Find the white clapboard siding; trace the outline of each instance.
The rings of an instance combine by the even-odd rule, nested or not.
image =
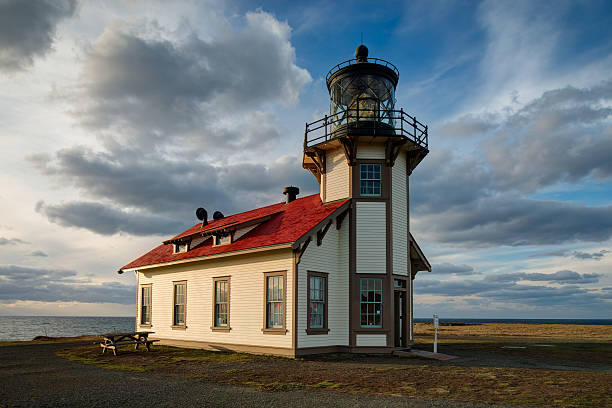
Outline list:
[[[370,347],[387,346],[387,334],[356,334],[356,346]]]
[[[139,284],[152,283],[152,327],[145,329],[155,331],[154,338],[246,345],[279,347],[290,348],[292,344],[292,293],[293,257],[291,249],[282,249],[253,254],[235,256],[207,261],[190,263],[139,272]],[[274,272],[287,270],[286,317],[287,334],[283,335],[262,334],[264,309],[264,272]],[[212,332],[213,284],[212,277],[230,276],[230,332]],[[173,302],[173,281],[187,280],[186,330],[172,330]]]
[[[385,159],[385,148],[383,144],[370,144],[362,143],[357,146],[357,159]]]
[[[298,267],[298,325],[297,329],[298,337],[298,348],[341,345],[345,346],[349,344],[349,235],[349,221],[347,216],[341,225],[340,232],[336,228],[335,221],[323,239],[321,247],[316,245],[316,235],[302,257]],[[307,326],[308,312],[307,271],[328,273],[328,303],[327,307],[329,332],[325,335],[307,335],[306,330]]]
[[[343,149],[338,149],[327,152],[326,161],[326,173],[324,179],[324,183],[322,188],[326,188],[325,195],[325,202],[335,201],[341,199],[348,198],[349,194],[349,168]]]
[[[386,273],[386,202],[356,202],[356,273]]]
[[[392,187],[391,192],[392,238],[393,274],[408,275],[408,239],[407,235],[408,227],[408,202],[406,178],[406,152],[401,152],[398,156],[392,169],[391,175],[392,179],[391,183]]]

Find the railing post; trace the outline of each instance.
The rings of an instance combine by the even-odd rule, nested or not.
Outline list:
[[[400,121],[401,133],[400,133],[403,137],[403,127],[404,115],[403,108],[401,108],[400,111]]]
[[[427,149],[428,147],[428,127],[426,124],[425,129],[425,142]]]
[[[307,121],[305,126],[304,141],[304,149],[308,148],[307,147],[307,141],[308,127],[308,123]]]
[[[413,117],[413,121],[414,135],[415,141],[418,140],[417,131],[417,121],[416,117]]]
[[[358,95],[357,99],[356,108],[356,122],[359,122],[359,111],[360,99]]]
[[[328,122],[328,117],[326,114],[324,119],[325,133],[325,139],[327,142],[328,134],[328,128],[327,130]]]

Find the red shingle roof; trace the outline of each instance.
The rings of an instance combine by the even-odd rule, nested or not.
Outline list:
[[[338,201],[323,205],[318,193],[295,200],[288,204],[280,203],[229,216],[219,220],[213,220],[203,228],[199,223],[184,232],[165,242],[192,235],[198,236],[203,232],[210,232],[224,227],[235,226],[261,218],[272,216],[269,220],[262,223],[234,242],[227,245],[213,246],[211,238],[187,252],[173,254],[173,244],[162,244],[121,268],[121,270],[134,268],[168,262],[212,255],[241,250],[294,242],[314,228],[318,224],[349,200]]]

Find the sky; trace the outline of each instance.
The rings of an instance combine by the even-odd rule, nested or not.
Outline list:
[[[427,317],[436,312],[443,318],[612,318],[612,4],[605,1],[483,1],[329,2],[154,1],[0,0],[0,315],[134,315],[136,291],[134,274],[116,274],[120,267],[197,222],[194,213],[197,206],[230,214],[281,201],[283,186],[298,185],[302,196],[319,191],[314,177],[301,167],[304,124],[328,114],[329,100],[324,78],[330,67],[352,57],[362,35],[371,56],[390,60],[401,71],[395,104],[429,126],[429,154],[411,176],[411,229],[434,268],[431,273],[419,272],[415,281],[415,317]]]

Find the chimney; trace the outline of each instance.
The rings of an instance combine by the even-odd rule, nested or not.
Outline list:
[[[283,194],[286,195],[286,202],[287,204],[295,200],[297,195],[299,194],[299,187],[289,186],[283,189]]]

